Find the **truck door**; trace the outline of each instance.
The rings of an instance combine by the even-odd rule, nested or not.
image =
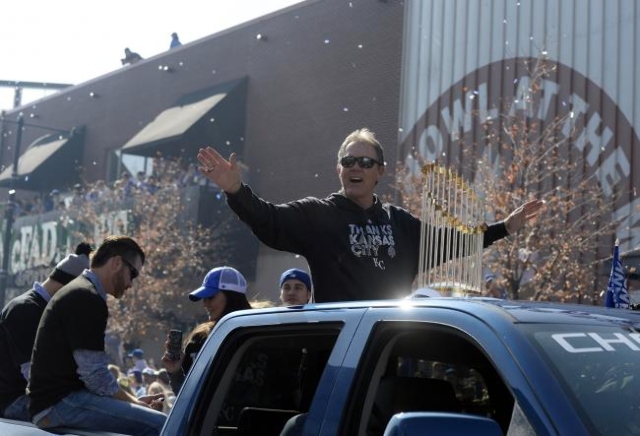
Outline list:
[[[343,364],[343,370],[339,375],[320,435],[382,436],[389,420],[395,413],[413,411],[449,412],[479,415],[494,419],[506,434],[516,430],[523,435],[535,435],[535,431],[515,400],[512,390],[504,380],[505,372],[514,374],[517,380],[519,372],[517,365],[496,336],[481,320],[462,311],[435,307],[409,307],[405,308],[371,308],[363,318]],[[544,435],[552,427],[540,412],[536,418]],[[498,359],[500,366],[496,365],[494,358]]]
[[[327,398],[331,395],[337,373],[364,309],[350,309],[340,311],[290,312],[232,317],[225,321],[212,334],[189,374],[163,433],[168,434],[220,435],[279,435],[289,418],[301,416],[305,423],[312,404],[317,410],[314,415],[323,416]],[[175,424],[176,420],[183,421],[179,426]],[[313,401],[319,397],[326,401]]]

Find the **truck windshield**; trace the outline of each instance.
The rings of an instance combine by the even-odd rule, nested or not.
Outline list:
[[[546,360],[585,421],[601,434],[614,434],[619,435],[636,434],[640,428],[640,348],[640,331],[630,327],[595,326],[589,325],[528,325],[522,327],[531,338]]]

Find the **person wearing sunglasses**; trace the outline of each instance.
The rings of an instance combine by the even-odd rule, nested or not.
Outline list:
[[[236,155],[232,153],[228,161],[211,147],[201,148],[197,156],[202,174],[220,187],[226,194],[228,205],[264,244],[272,248],[301,255],[307,260],[313,281],[315,302],[325,302],[399,298],[410,294],[413,282],[418,272],[421,228],[420,220],[401,207],[383,203],[375,193],[376,186],[385,174],[384,149],[370,130],[363,128],[350,133],[338,149],[336,170],[342,189],[322,199],[312,197],[277,205],[259,198],[242,179]],[[526,222],[537,215],[542,204],[538,199],[522,204],[503,221],[487,226],[484,236],[484,247],[523,228]],[[431,250],[441,250],[435,243]]]
[[[105,333],[108,317],[107,294],[119,300],[139,275],[145,260],[145,254],[135,240],[126,236],[109,236],[98,247],[91,258],[89,269],[63,287],[52,297],[43,313],[37,332],[31,360],[30,380],[28,384],[29,412],[32,422],[41,428],[66,427],[118,433],[144,435],[159,433],[166,419],[166,415],[160,412],[162,408],[162,394],[146,396],[138,398],[122,389],[117,380],[108,368],[109,358],[105,351]]]

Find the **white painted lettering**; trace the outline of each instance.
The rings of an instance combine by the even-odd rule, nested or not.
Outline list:
[[[405,184],[406,189],[410,192],[414,192],[413,188],[413,184],[411,182],[412,176],[416,176],[420,174],[422,168],[418,159],[414,158],[413,154],[408,154],[405,158],[404,165],[406,169],[407,167],[408,173],[405,179],[406,183]]]
[[[598,343],[604,350],[609,351],[615,351],[615,348],[609,344],[623,344],[629,347],[633,351],[640,351],[640,348],[636,346],[633,342],[623,335],[619,333],[612,334],[617,338],[615,339],[606,339],[596,333],[588,333],[588,335]]]
[[[453,116],[450,112],[449,106],[442,109],[441,114],[444,124],[453,140],[458,140],[460,136],[460,130],[467,132],[471,130],[472,122],[472,112],[471,108],[465,107],[464,109],[460,98],[452,102]],[[465,106],[471,106],[471,100],[465,97],[465,102],[469,102]],[[467,97],[471,94],[467,93]]]
[[[20,260],[21,256],[22,245],[20,240],[16,240],[11,248],[10,266],[9,268],[12,273],[26,269],[21,264]],[[19,259],[19,262],[11,262],[14,259]]]
[[[558,83],[550,80],[543,80],[543,86],[541,92],[542,96],[537,116],[541,120],[545,120],[549,111],[552,101],[552,97],[558,94],[559,87]]]
[[[425,157],[427,161],[435,161],[442,153],[444,149],[444,139],[439,129],[435,125],[430,125],[421,133],[419,144],[419,151],[420,155]],[[420,168],[418,165],[418,169],[415,175],[420,174]]]
[[[42,253],[43,261],[48,264],[54,257],[56,252],[57,242],[57,221],[49,221],[41,224],[42,232]]]
[[[38,237],[38,229],[34,226],[32,229],[32,234],[28,252],[30,253],[27,260],[27,264],[29,268],[30,268],[40,263],[41,259],[40,242]]]
[[[523,76],[518,79],[517,89],[515,93],[515,98],[508,112],[509,116],[514,117],[518,111],[523,111],[527,117],[532,118],[533,116],[533,112],[530,87],[530,78],[527,76]]]
[[[602,148],[610,141],[613,136],[613,132],[606,126],[602,129],[602,134],[598,134],[597,131],[602,127],[602,117],[597,113],[593,113],[589,119],[586,126],[582,131],[576,140],[576,144],[582,144],[581,148],[584,149],[588,143],[591,147],[586,157],[589,165],[593,166],[596,164]]]
[[[640,351],[640,346],[635,343],[640,344],[640,333],[625,334],[621,333],[612,333],[612,337],[605,338],[598,333],[591,332],[585,333],[570,333],[554,334],[550,336],[568,353],[582,353],[605,352],[616,352],[622,348],[634,351]],[[597,346],[586,346],[585,340],[581,341],[582,346],[577,346],[575,340],[579,338],[590,338]],[[615,344],[619,344],[623,347],[614,347]]]
[[[625,179],[630,176],[630,163],[626,155],[621,146],[617,146],[614,150],[602,163],[596,171],[598,175],[604,194],[608,197],[612,196],[614,186]]]
[[[566,136],[572,136],[573,131],[578,120],[582,119],[583,115],[585,114],[589,107],[588,103],[586,102],[576,94],[572,94],[570,98],[572,116],[567,117],[567,118],[563,124],[562,133]],[[576,142],[574,145],[582,151],[585,144]]]
[[[33,235],[33,227],[29,226],[25,226],[20,228],[20,239],[21,243],[20,245],[21,249],[19,253],[19,261],[16,266],[18,270],[26,269],[28,266],[29,253],[29,249],[31,244],[31,239]]]
[[[582,338],[587,337],[585,333],[564,333],[562,334],[553,334],[551,337],[566,351],[570,353],[580,353],[597,352],[601,352],[603,348],[597,347],[585,347],[579,348],[575,347],[569,343],[568,338]]]
[[[486,82],[482,82],[477,88],[478,110],[478,117],[481,123],[494,119],[498,118],[498,111],[496,107],[489,109],[488,107],[489,103],[488,92],[488,86]]]

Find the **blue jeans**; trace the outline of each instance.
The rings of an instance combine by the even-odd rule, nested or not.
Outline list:
[[[69,394],[49,409],[44,416],[37,415],[32,422],[41,428],[66,427],[109,432],[122,433],[140,436],[159,435],[166,419],[166,415],[153,409],[119,400],[112,397],[100,396],[91,393],[84,389]]]
[[[6,407],[2,415],[6,418],[11,419],[23,421],[30,421],[28,410],[28,398],[26,394],[20,396],[13,402]]]

